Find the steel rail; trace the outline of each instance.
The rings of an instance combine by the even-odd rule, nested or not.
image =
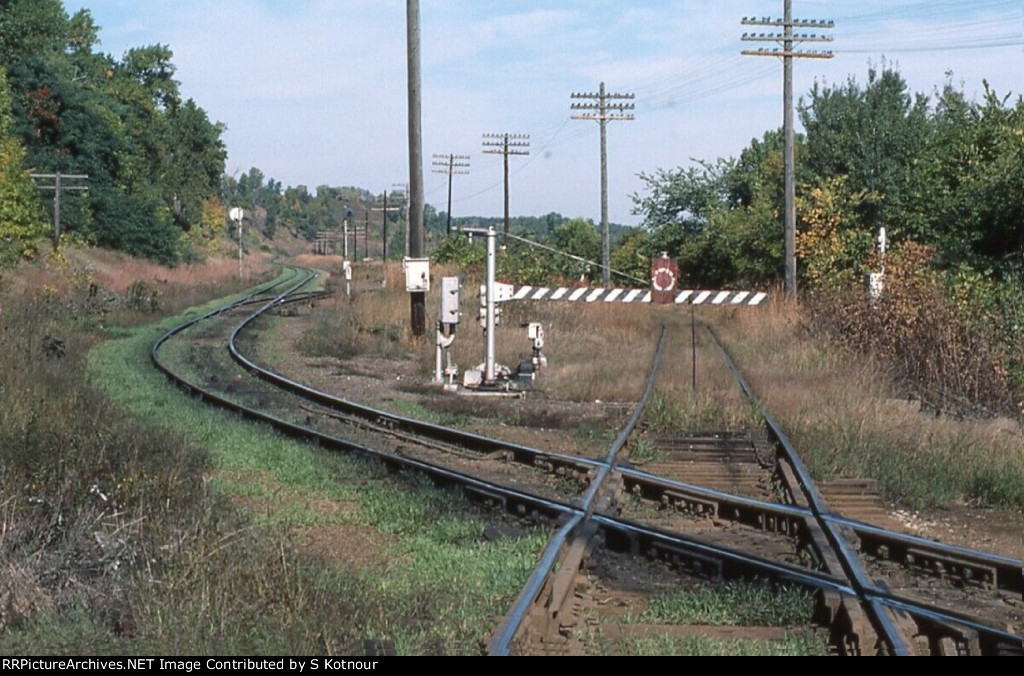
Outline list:
[[[833,574],[754,557],[706,543],[696,538],[685,536],[656,527],[606,515],[594,515],[594,520],[603,526],[607,532],[619,533],[624,538],[639,538],[638,550],[646,554],[648,548],[656,549],[667,546],[678,546],[680,552],[709,560],[719,559],[738,568],[737,572],[742,572],[750,564],[756,562],[760,568],[755,572],[771,575],[775,579],[855,597],[856,591],[847,579]],[[1017,647],[1018,652],[1024,652],[1021,646],[1021,636],[1004,629],[994,628],[979,622],[968,614],[936,609],[924,603],[903,597],[880,589],[876,596],[887,605],[906,612],[917,618],[960,626],[983,635],[988,644],[998,643]]]
[[[928,554],[935,556],[935,551],[961,556],[960,565],[967,565],[961,560],[965,557],[974,559],[974,565],[982,567],[993,565],[1004,572],[998,579],[1017,580],[1019,585],[1019,576],[1012,575],[1012,571],[1020,572],[1019,564],[1013,560],[962,548],[955,548],[938,543],[877,528],[848,519],[844,519],[831,515],[836,523],[847,525],[860,526],[861,532],[870,532],[877,538],[882,538],[891,545],[896,543],[902,547],[916,547],[921,551],[928,550]],[[762,516],[767,516],[765,522],[775,522],[775,527],[784,522],[776,521],[779,515],[792,521],[795,512],[799,515],[801,521],[806,520],[809,514],[813,516],[813,510],[804,507],[780,505],[773,503],[760,503],[759,501],[721,494],[732,498],[734,508],[738,505],[755,505],[763,509]],[[876,585],[868,583],[867,589],[871,594],[868,607],[876,614],[882,615],[882,622],[888,622],[888,616],[884,611],[883,605],[898,601],[908,608],[927,608],[916,601],[904,599],[880,589]],[[457,438],[464,434],[460,431],[427,423],[421,424],[430,430],[443,430],[447,440],[451,440],[450,434]],[[942,616],[948,621],[962,625],[972,620],[966,616],[948,612]],[[421,422],[396,416],[348,402],[344,404],[358,406],[396,420],[408,420],[418,427]],[[517,447],[518,452],[551,458],[551,454],[524,447]],[[324,394],[276,374],[276,378],[297,385],[300,389],[314,392],[319,395]],[[617,468],[620,474],[634,473],[638,476],[646,474],[636,470],[631,471],[624,468]],[[989,628],[1000,641],[1005,640],[999,629]],[[570,456],[562,456],[565,463],[570,464],[575,459]],[[713,494],[714,490],[691,487],[708,494]],[[598,461],[587,460],[585,464],[591,467]],[[665,479],[663,485],[671,485],[675,482]],[[263,369],[250,361],[249,363],[258,370]],[[796,529],[790,526],[790,533],[796,535]],[[476,439],[481,438],[477,435],[468,435]],[[486,439],[490,442],[502,443],[495,440]],[[928,611],[942,614],[943,611],[932,611]],[[686,484],[676,484],[681,487]],[[741,377],[740,382],[745,384]]]
[[[473,496],[482,496],[491,501],[495,498],[520,498],[533,508],[533,514],[553,519],[583,516],[581,506],[536,496],[409,457],[387,453],[288,421],[260,410],[239,404],[184,379],[162,362],[158,362],[158,368],[185,389],[208,401],[257,421],[266,423],[289,435],[311,440],[324,447],[354,452],[362,456],[377,460],[400,469],[413,469],[441,479],[452,479],[441,483],[451,484],[456,482],[468,484]],[[665,550],[700,554],[704,558],[720,558],[734,564],[746,565],[751,573],[770,571],[788,580],[804,582],[812,586],[846,592],[850,591],[841,580],[826,574],[741,553],[617,517],[596,514],[591,518],[620,535],[639,536],[642,540],[639,546],[657,546]]]
[[[674,501],[693,512],[739,523],[758,529],[771,530],[795,536],[799,535],[800,523],[813,514],[809,507],[771,502],[737,495],[620,466],[617,470],[623,478],[624,490],[656,502]],[[1014,593],[1024,593],[1024,577],[1021,566],[1021,560],[973,549],[934,541],[918,536],[894,531],[831,513],[828,517],[837,524],[853,531],[862,541],[862,550],[879,558],[892,560],[899,556],[915,556],[925,561],[934,560],[959,569],[965,581]]]
[[[871,592],[875,589],[868,577],[860,561],[845,538],[840,534],[836,523],[825,517],[828,510],[809,472],[783,430],[767,410],[762,407],[755,393],[740,371],[729,353],[711,327],[706,327],[748,400],[757,408],[770,433],[784,453],[785,458],[796,474],[799,485],[808,502],[817,522],[823,530],[840,563],[851,582],[881,638],[888,643],[890,649],[895,655],[906,656],[912,654],[910,645]]]
[[[214,310],[170,330],[154,343],[151,355],[158,368],[189,391],[251,418],[268,422],[283,432],[315,441],[320,444],[345,450],[352,450],[402,469],[409,468],[424,472],[442,483],[465,486],[472,497],[481,498],[490,503],[497,503],[521,515],[527,513],[548,518],[571,518],[582,513],[577,506],[544,499],[409,458],[384,453],[292,423],[230,401],[180,378],[161,362],[157,353],[159,346],[173,335],[202,320],[227,311],[242,304],[254,302],[253,297],[266,290],[260,290],[243,299]],[[841,580],[828,575],[735,552],[623,519],[595,514],[593,519],[604,530],[606,539],[631,540],[636,546],[649,552],[653,550],[669,556],[692,557],[697,573],[707,563],[730,564],[747,574],[760,573],[821,589],[851,594],[850,588]],[[971,627],[971,620],[890,595],[884,602],[937,622]],[[986,637],[986,644],[1009,645],[1011,653],[1020,640],[1019,636],[982,625],[977,625],[972,628]],[[285,300],[278,298],[264,305],[259,312],[264,312]],[[875,597],[882,599],[886,594],[878,593]],[[282,285],[280,279],[271,286]],[[835,519],[842,524],[850,520]]]
[[[254,314],[232,333],[228,348],[232,358],[252,373],[283,388],[329,408],[449,443],[477,450],[480,454],[509,453],[511,460],[528,467],[544,469],[557,474],[568,473],[593,483],[593,475],[601,470],[601,460],[550,452],[400,415],[334,396],[287,377],[253,360],[242,353],[237,344],[238,335],[258,317]],[[700,511],[712,503],[719,505],[717,516],[753,527],[797,535],[799,523],[814,514],[813,509],[747,498],[657,476],[626,465],[616,467],[628,490],[659,501],[668,499],[687,502]],[[941,561],[953,559],[956,566],[971,573],[975,580],[991,575],[993,586],[1024,594],[1024,584],[1019,561],[975,550],[954,546],[871,526],[865,523],[832,515],[835,523],[852,528],[871,545],[872,554],[886,547],[893,553],[914,549],[918,555]]]
[[[311,440],[322,445],[350,452],[380,461],[393,468],[412,470],[426,474],[440,484],[464,486],[473,494],[488,501],[500,500],[504,506],[516,508],[519,515],[525,514],[524,506],[535,515],[553,519],[565,514],[579,513],[579,509],[571,504],[545,498],[502,486],[467,474],[396,454],[388,453],[317,431],[231,400],[193,382],[178,374],[160,358],[159,349],[168,340],[199,322],[224,313],[252,301],[248,298],[239,300],[201,315],[169,330],[159,337],[151,349],[151,358],[155,366],[171,380],[190,393],[204,400],[253,420],[265,423],[289,435]],[[264,304],[257,312],[262,313],[281,303],[282,299],[294,289],[290,289],[282,295]],[[309,283],[307,278],[299,286]]]
[[[800,486],[816,517],[839,556],[844,569],[862,602],[870,612],[870,616],[880,632],[880,637],[888,643],[891,650],[898,655],[910,655],[911,650],[905,639],[895,626],[886,608],[915,608],[920,615],[932,613],[919,604],[908,604],[889,592],[870,580],[863,568],[860,559],[838,528],[849,522],[840,519],[828,509],[808,471],[781,426],[760,404],[752,388],[742,375],[731,356],[711,327],[706,327],[748,399],[760,410],[765,423],[796,475]],[[974,631],[983,625],[967,617],[960,617],[957,621]],[[954,613],[942,612],[942,616],[948,620]],[[997,629],[986,627],[987,632],[1001,633]],[[1005,631],[1003,638],[1015,636]]]
[[[393,455],[302,426],[224,398],[176,375],[157,358],[155,362],[162,371],[189,391],[203,399],[254,420],[266,423],[289,435],[311,440],[323,447],[353,452],[400,469],[411,469],[425,474],[439,484],[463,487],[473,497],[498,505],[515,514],[553,519],[582,517],[582,511],[577,506],[546,499],[407,457]],[[631,540],[636,548],[651,555],[671,558],[678,565],[687,563],[687,572],[710,574],[714,578],[737,576],[769,575],[777,579],[844,594],[853,594],[842,580],[823,573],[746,554],[612,516],[594,515],[593,520],[601,529],[606,539]],[[198,322],[197,318],[167,333],[159,342]],[[257,313],[263,313],[283,301],[283,296],[265,304]],[[204,314],[207,319],[230,309],[226,307]]]
[[[576,530],[583,520],[583,514],[575,514],[549,541],[541,557],[510,610],[502,618],[486,647],[486,654],[490,656],[507,656],[511,654],[511,643],[521,627],[524,617],[542,590],[559,559],[562,549],[570,534]]]
[[[487,502],[529,507],[531,514],[552,519],[582,516],[583,512],[579,506],[540,497],[408,457],[387,453],[288,421],[260,410],[234,402],[180,376],[160,359],[158,349],[167,339],[200,321],[222,313],[247,301],[236,302],[206,313],[166,332],[154,345],[154,364],[173,382],[200,398],[254,420],[269,424],[285,434],[311,440],[324,447],[353,452],[400,469],[410,469],[424,473],[444,484],[466,486],[473,497],[483,497]],[[593,519],[601,525],[606,525],[619,535],[625,534],[640,537],[640,547],[657,547],[666,552],[698,554],[702,559],[720,559],[745,568],[748,573],[769,571],[785,579],[804,582],[815,587],[846,591],[841,581],[828,575],[737,552],[619,518],[603,515],[594,515]],[[263,312],[278,304],[280,299],[274,299],[258,311]],[[522,516],[526,510],[516,508],[515,512]]]
[[[617,461],[618,455],[635,428],[652,395],[655,379],[664,349],[667,327],[663,325],[641,399],[635,407],[632,415],[616,436],[610,447],[602,465],[583,498],[582,506],[583,514],[576,517],[552,537],[543,556],[534,569],[516,602],[504,617],[487,648],[487,655],[505,656],[511,653],[511,642],[522,626],[528,610],[536,600],[561,558],[559,554],[571,537],[580,537],[586,524],[593,515],[595,502],[599,491],[603,488]]]
[[[225,313],[243,305],[262,301],[258,296],[269,292],[287,283],[291,278],[281,274],[276,279],[258,286],[238,299],[208,311],[168,330],[157,339],[151,347],[150,353],[151,361],[160,368],[157,353],[161,345],[175,335],[205,320],[217,315]],[[287,267],[283,269],[290,271],[292,275],[299,274],[299,268]]]

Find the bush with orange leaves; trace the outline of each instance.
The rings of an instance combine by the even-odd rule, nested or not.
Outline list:
[[[940,270],[935,263],[933,249],[907,241],[889,253],[884,265],[884,291],[873,301],[863,287],[849,284],[824,286],[814,290],[808,303],[815,327],[841,343],[887,363],[895,380],[904,384],[909,392],[939,410],[964,415],[993,414],[1024,415],[1024,351],[1020,350],[1021,331],[1013,331],[1014,322],[1020,324],[1021,291],[989,282],[983,275],[965,268],[951,271]]]

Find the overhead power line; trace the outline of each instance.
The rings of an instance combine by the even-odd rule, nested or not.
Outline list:
[[[522,237],[513,234],[509,234],[509,238],[522,242],[534,247],[554,253],[573,260],[579,261],[591,266],[597,266],[597,263],[584,258],[538,242]],[[638,282],[641,284],[649,284],[649,280],[641,279],[627,273],[609,268],[611,272],[624,278]]]

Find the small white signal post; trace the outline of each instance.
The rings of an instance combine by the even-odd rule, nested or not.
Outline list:
[[[229,218],[236,223],[238,240],[238,252],[239,278],[242,279],[242,257],[243,253],[242,230],[242,223],[244,219],[244,210],[239,207],[232,207],[229,212]]]

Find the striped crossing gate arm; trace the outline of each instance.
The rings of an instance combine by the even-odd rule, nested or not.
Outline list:
[[[549,300],[589,302],[651,303],[651,293],[650,289],[634,288],[614,288],[610,289],[586,287],[547,287],[522,286],[516,287],[510,300]],[[756,306],[762,304],[769,296],[763,292],[723,290],[679,290],[674,300],[675,304],[742,306]]]

